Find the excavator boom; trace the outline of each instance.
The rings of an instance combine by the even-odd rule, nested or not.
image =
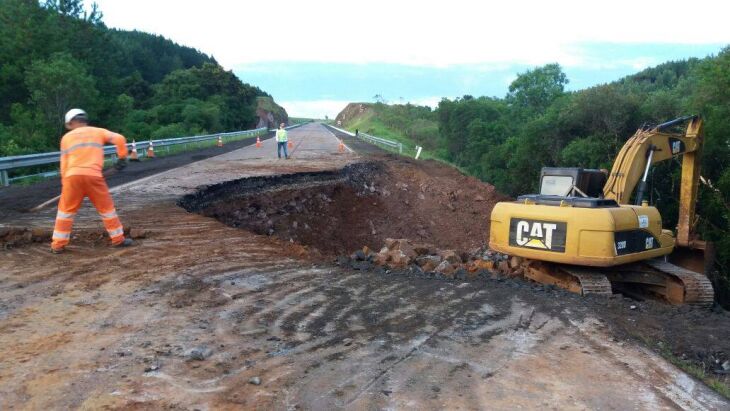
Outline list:
[[[603,190],[604,198],[613,199],[620,204],[629,204],[631,195],[639,185],[635,203],[640,206],[646,192],[646,178],[651,165],[683,154],[679,209],[680,213],[677,234],[677,245],[691,247],[694,240],[698,248],[703,245],[693,239],[693,227],[698,185],[700,174],[700,159],[703,136],[703,121],[699,115],[680,118],[661,124],[650,129],[640,129],[627,141],[618,154]],[[671,128],[687,122],[685,133],[679,134],[670,132]]]

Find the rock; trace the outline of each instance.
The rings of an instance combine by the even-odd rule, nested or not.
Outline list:
[[[723,362],[721,366],[724,371],[730,371],[730,360],[727,360]]]
[[[380,266],[385,266],[388,262],[390,258],[389,252],[386,250],[384,253],[381,249],[381,252],[375,255],[373,259],[373,263]]]
[[[439,254],[443,260],[447,261],[452,264],[460,264],[462,261],[460,256],[456,254],[457,253],[453,250],[443,250],[439,252]]]
[[[452,211],[455,211],[456,210],[455,206],[451,203],[447,203],[446,206],[446,207]]]
[[[385,247],[389,250],[395,250],[399,240],[391,238],[386,238],[385,241]]]
[[[372,262],[366,260],[364,261],[354,261],[351,263],[351,267],[356,270],[364,271],[368,271],[372,266]]]
[[[485,201],[484,197],[481,196],[481,195],[477,195],[474,197],[474,201],[479,201],[477,202]]]
[[[410,275],[417,276],[419,277],[424,275],[424,273],[423,269],[416,265],[410,265],[408,270]]]
[[[260,385],[261,383],[261,378],[257,376],[254,376],[248,380],[249,383],[253,385]]]
[[[431,249],[428,245],[424,244],[415,244],[414,246],[413,244],[413,249],[418,256],[426,256],[432,253]],[[420,231],[425,231],[420,229],[419,234],[420,236]]]
[[[423,271],[426,272],[432,272],[436,270],[437,264],[431,261],[429,261],[424,264],[425,265],[420,266]]]
[[[391,267],[404,268],[413,261],[413,256],[407,254],[400,250],[395,250],[389,252]]]
[[[465,269],[463,268],[459,268],[455,270],[454,274],[454,278],[456,278],[458,280],[467,280],[468,278],[468,271]]]
[[[495,262],[491,260],[484,260],[480,259],[474,261],[469,264],[468,269],[470,271],[475,272],[483,269],[486,270],[493,270],[495,266]]]
[[[187,354],[188,360],[199,361],[203,361],[210,357],[213,353],[213,350],[206,346],[201,346],[191,349]]]
[[[512,256],[509,263],[510,267],[514,269],[515,268],[519,267],[523,262],[524,261],[523,258],[516,256]]]
[[[637,307],[636,305],[632,305],[629,307],[631,310],[635,310]]]
[[[497,266],[499,272],[505,275],[507,275],[511,272],[509,264],[507,261],[500,261]]]
[[[454,266],[450,263],[448,261],[444,260],[436,267],[434,271],[448,278],[453,278],[454,274],[456,270]]]
[[[422,267],[428,263],[430,263],[434,264],[434,267],[441,263],[442,260],[440,256],[434,255],[422,255],[424,256],[420,256],[415,259],[416,264],[417,264]]]
[[[421,200],[425,200],[425,195],[423,193],[419,193],[418,196],[419,199]]]
[[[156,362],[155,363],[148,365],[144,370],[144,372],[151,372],[156,371],[160,369],[160,364]]]

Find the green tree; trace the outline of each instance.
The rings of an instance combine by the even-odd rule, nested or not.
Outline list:
[[[84,66],[67,53],[55,53],[47,60],[42,60],[34,62],[26,73],[26,86],[30,92],[31,100],[42,115],[43,119],[50,125],[56,124],[56,130],[60,132],[63,130],[63,117],[66,111],[73,107],[89,107],[98,94],[93,77],[87,74]]]
[[[542,66],[522,73],[510,84],[507,98],[517,109],[524,110],[529,114],[537,114],[542,112],[554,101],[564,93],[564,87],[568,84],[568,80],[559,64],[554,63]]]

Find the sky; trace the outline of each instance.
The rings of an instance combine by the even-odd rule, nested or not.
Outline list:
[[[177,0],[97,0],[108,27],[135,29],[161,35],[214,56],[220,64],[236,73],[243,81],[261,87],[294,117],[334,117],[349,101],[372,101],[379,94],[388,102],[436,105],[442,97],[453,98],[467,94],[503,97],[518,74],[544,64],[559,62],[569,79],[568,89],[575,90],[606,83],[666,61],[713,55],[730,43],[730,2],[701,0],[691,2],[670,0],[536,1],[463,1],[434,2],[389,0],[347,1],[311,0],[270,0],[266,2],[208,0],[204,2]]]

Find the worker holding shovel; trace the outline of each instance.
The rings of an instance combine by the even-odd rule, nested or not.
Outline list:
[[[65,116],[65,127],[70,131],[62,137],[60,145],[62,155],[60,160],[62,188],[52,240],[51,249],[52,253],[62,253],[69,242],[74,218],[81,205],[84,198],[88,197],[99,213],[114,247],[125,247],[133,244],[132,240],[124,237],[123,228],[117,214],[106,182],[102,174],[104,158],[104,144],[115,144],[118,158],[115,168],[121,171],[126,165],[128,151],[125,138],[121,135],[102,128],[90,127],[86,112],[80,109],[72,109]]]

